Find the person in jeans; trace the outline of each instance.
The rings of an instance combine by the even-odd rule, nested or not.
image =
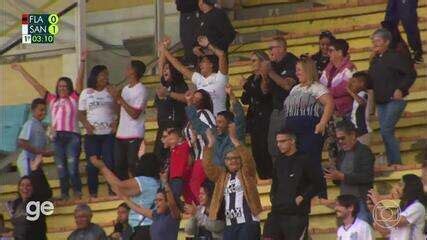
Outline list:
[[[91,158],[91,162],[102,174],[115,193],[120,192],[122,198],[123,197],[130,198],[130,200],[139,206],[149,209],[153,209],[157,190],[161,186],[158,178],[160,170],[160,164],[155,154],[151,153],[145,153],[135,164],[135,177],[125,180],[121,180],[106,166],[104,162],[97,158]],[[152,223],[152,220],[146,217],[131,207],[129,215],[129,226],[133,229],[133,233],[130,239],[134,240],[141,239],[149,239],[150,235],[150,227]]]
[[[120,96],[114,88],[110,90],[118,105],[120,105],[120,118],[116,136],[117,139],[114,148],[114,154],[115,170],[118,177],[122,180],[129,179],[129,173],[134,176],[135,163],[138,158],[138,151],[145,134],[145,128],[144,124],[145,120],[145,111],[147,103],[147,99],[148,93],[146,88],[140,81],[146,70],[146,66],[143,62],[133,59],[127,67],[125,72],[128,83],[122,90]]]
[[[243,239],[248,240],[256,240],[260,239],[260,224],[259,215],[262,210],[259,194],[257,188],[256,166],[251,154],[248,149],[243,146],[238,139],[235,124],[231,123],[228,130],[230,138],[234,146],[225,150],[225,167],[216,165],[213,161],[213,147],[215,138],[209,129],[206,133],[209,143],[205,148],[205,155],[203,159],[203,166],[209,179],[216,183],[209,211],[209,220],[217,220],[222,210],[220,206],[224,206],[226,226],[224,230],[223,239],[226,240]]]
[[[349,194],[357,197],[359,201],[359,210],[357,217],[371,224],[372,222],[372,217],[369,212],[366,205],[366,197],[369,190],[373,187],[374,177],[374,165],[375,157],[369,147],[360,143],[357,139],[357,130],[351,122],[347,121],[344,121],[337,123],[336,136],[342,150],[339,154],[337,164],[338,165],[325,169],[325,178],[332,181],[340,187],[340,194],[345,195]]]
[[[395,136],[395,127],[406,106],[406,102],[404,98],[408,93],[417,76],[415,69],[410,60],[394,50],[389,48],[392,37],[389,31],[382,29],[378,29],[373,33],[372,38],[374,55],[370,63],[368,72],[370,79],[368,88],[373,89],[380,127],[380,131],[386,150],[387,160],[390,165],[401,164],[401,160],[399,143]]]
[[[75,198],[81,198],[82,192],[82,185],[79,173],[79,159],[81,148],[81,140],[80,131],[78,123],[78,108],[79,96],[83,88],[83,82],[87,52],[82,52],[80,59],[80,64],[76,81],[74,87],[72,80],[67,77],[62,77],[58,79],[56,86],[55,93],[51,93],[32,76],[19,64],[12,64],[12,68],[20,73],[28,83],[30,83],[39,94],[39,95],[45,99],[49,106],[51,115],[51,123],[53,132],[54,158],[60,183],[61,195],[61,199],[65,200],[69,199],[69,195],[70,181],[72,186]]]
[[[304,239],[307,235],[309,216],[311,205],[311,200],[318,192],[318,181],[316,176],[317,172],[313,168],[307,155],[298,151],[296,142],[299,140],[293,132],[284,128],[278,132],[276,136],[277,145],[281,154],[274,164],[274,172],[270,195],[272,207],[267,219],[264,230],[263,239],[267,240],[296,239]]]
[[[26,217],[26,206],[31,201],[40,202],[44,202],[48,200],[52,197],[52,190],[41,167],[43,160],[42,155],[37,155],[34,160],[30,162],[30,167],[31,171],[29,175],[21,177],[18,183],[18,198],[12,201],[8,202],[7,206],[11,217],[10,220],[13,226],[13,238],[16,240],[26,240],[31,239],[46,240],[47,227],[46,222],[46,216],[40,213],[40,217],[34,221],[29,221]]]
[[[154,148],[154,153],[161,159],[166,158],[168,149],[163,148],[163,145],[161,141],[161,137],[164,130],[171,127],[184,128],[186,122],[185,107],[186,101],[184,95],[188,90],[188,87],[184,80],[183,75],[168,62],[166,60],[163,52],[160,52],[159,67],[161,75],[160,81],[161,85],[156,91],[156,94],[154,104],[157,110],[157,118],[158,128]],[[168,44],[169,41],[165,41],[159,44]]]
[[[282,112],[284,102],[293,87],[297,82],[296,71],[295,69],[298,58],[293,54],[287,51],[287,42],[285,38],[281,37],[275,37],[269,44],[270,55],[271,57],[271,62],[265,61],[260,65],[260,73],[268,76],[271,80],[269,86],[271,90],[273,110],[270,117],[270,121],[268,131],[268,145],[269,153],[273,161],[279,154],[275,140],[276,134],[283,126],[284,120],[284,116]]]
[[[224,89],[228,82],[228,63],[225,52],[212,44],[210,42],[206,36],[200,36],[198,39],[199,45],[213,52],[215,54],[203,56],[199,64],[200,72],[195,72],[189,69],[182,64],[167,50],[166,45],[162,44],[159,45],[159,51],[164,54],[169,62],[188,79],[191,79],[192,83],[195,84],[197,89],[202,89],[208,92],[213,102],[213,112],[215,116],[219,113],[226,110],[226,93]]]
[[[42,122],[46,115],[46,100],[39,98],[33,100],[31,104],[31,108],[32,118],[28,120],[23,126],[21,131],[18,137],[18,146],[23,150],[18,157],[17,161],[17,165],[19,172],[20,176],[29,175],[31,171],[30,167],[30,163],[34,160],[37,154],[40,154],[46,157],[52,156],[55,153],[47,148],[48,140],[45,129]]]
[[[334,103],[331,95],[326,87],[317,81],[317,71],[314,62],[309,58],[303,58],[297,63],[296,70],[296,74],[300,83],[294,86],[285,101],[283,113],[287,129],[293,129],[293,130],[298,139],[297,144],[298,151],[308,154],[309,158],[312,162],[312,166],[317,171],[319,179],[320,187],[319,197],[323,198],[327,198],[327,189],[326,182],[324,178],[321,163],[322,159],[321,154],[322,154],[324,135],[328,124],[333,113]]]
[[[209,216],[209,210],[214,189],[215,184],[207,179],[201,186],[199,196],[199,204],[197,207],[195,203],[190,204],[186,204],[184,208],[185,213],[191,217],[185,227],[185,233],[188,235],[192,235],[194,240],[222,240],[223,232],[225,225],[224,220],[220,218],[219,220],[210,220],[208,214]]]
[[[82,91],[79,101],[79,118],[86,130],[85,142],[84,142],[87,161],[86,169],[88,176],[88,180],[89,193],[92,198],[96,198],[98,193],[98,169],[91,164],[90,159],[96,157],[102,159],[112,171],[114,168],[113,153],[114,143],[115,139],[113,135],[117,127],[117,115],[118,109],[113,97],[109,91],[109,87],[108,70],[106,66],[102,65],[95,65],[92,69],[87,80],[87,88]],[[112,194],[111,189],[109,194]]]
[[[389,22],[393,25],[397,27],[400,21],[401,21],[404,29],[406,33],[408,42],[410,46],[413,51],[413,58],[415,62],[419,63],[423,62],[423,54],[422,43],[420,35],[420,31],[418,25],[418,16],[417,14],[418,0],[389,0],[386,8],[385,21]]]
[[[67,240],[83,240],[81,239],[90,240],[106,240],[108,239],[104,230],[100,226],[96,224],[91,222],[93,214],[91,208],[86,204],[80,204],[76,206],[74,212],[74,216],[77,229],[72,232],[68,237]]]
[[[272,177],[273,163],[268,151],[268,131],[260,131],[260,129],[268,129],[272,110],[272,96],[270,87],[269,87],[271,79],[267,76],[260,73],[260,66],[263,61],[270,61],[268,56],[264,51],[257,50],[252,53],[251,58],[253,74],[244,80],[243,91],[241,98],[242,103],[249,105],[246,117],[247,128],[246,129],[250,136],[252,153],[257,167],[257,172],[260,179],[268,179]]]
[[[179,27],[179,36],[184,48],[184,57],[183,61],[184,65],[196,65],[197,61],[197,57],[193,52],[193,47],[195,43],[194,41],[200,28],[199,16],[198,9],[199,11],[198,4],[198,0],[175,0],[176,8],[180,12]]]
[[[337,218],[341,220],[343,224],[339,228],[337,232],[337,236],[339,240],[354,240],[352,239],[374,240],[373,230],[370,225],[366,222],[362,220],[357,217],[359,210],[359,199],[352,195],[341,195],[337,197],[335,205],[335,210]]]
[[[316,63],[316,66],[319,76],[321,76],[324,70],[327,66],[328,65],[330,60],[329,55],[329,48],[331,44],[335,39],[334,35],[329,31],[324,31],[320,33],[319,38],[319,51],[315,54],[311,56],[312,60]]]

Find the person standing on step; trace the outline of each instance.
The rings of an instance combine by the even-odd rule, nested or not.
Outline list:
[[[401,160],[399,143],[395,135],[395,126],[403,113],[407,103],[404,97],[409,94],[409,89],[415,81],[417,74],[411,60],[396,51],[389,48],[392,38],[391,33],[384,29],[378,29],[372,34],[373,52],[373,57],[370,62],[368,73],[370,78],[368,85],[368,89],[373,89],[380,128],[380,132],[385,146],[388,164],[391,165],[398,165],[402,163]]]
[[[347,121],[342,121],[337,123],[336,130],[336,137],[342,150],[339,154],[338,157],[337,165],[329,168],[325,168],[325,177],[327,180],[331,180],[340,187],[340,194],[348,194],[357,197],[359,204],[358,218],[372,225],[372,217],[366,205],[366,197],[369,190],[373,187],[374,179],[374,165],[375,157],[369,147],[360,143],[357,139],[357,130],[351,122]]]
[[[163,144],[161,141],[163,131],[168,128],[184,128],[186,122],[185,107],[186,101],[184,96],[186,91],[188,91],[188,87],[184,80],[183,75],[166,60],[163,52],[160,51],[159,66],[161,76],[160,80],[161,86],[156,90],[156,94],[154,102],[157,112],[157,117],[158,129],[154,147],[154,153],[161,159],[165,159],[168,154],[168,149],[163,148]],[[158,44],[165,44],[165,47],[169,45],[170,40],[166,40]]]
[[[33,161],[38,153],[45,157],[49,157],[54,155],[53,151],[47,148],[48,141],[48,137],[42,122],[46,115],[47,107],[46,100],[39,98],[37,98],[32,101],[31,106],[31,110],[32,118],[30,119],[24,124],[18,137],[18,146],[23,149],[16,160],[19,173],[21,177],[27,175],[29,175],[31,171],[30,167],[31,161]]]
[[[320,185],[320,191],[318,196],[321,198],[327,198],[327,189],[326,182],[323,176],[323,172],[321,163],[322,159],[322,152],[325,132],[328,123],[333,115],[334,105],[333,99],[326,87],[318,82],[316,67],[312,59],[306,57],[299,60],[296,67],[296,74],[300,83],[293,88],[284,102],[284,109],[283,114],[287,129],[292,129],[298,139],[297,144],[298,150],[309,155],[312,166],[316,171]]]
[[[79,96],[83,88],[83,81],[87,54],[87,50],[81,54],[79,68],[76,80],[74,86],[72,80],[67,77],[61,77],[58,79],[54,93],[49,92],[43,85],[26,71],[20,64],[12,64],[12,68],[20,73],[27,82],[31,84],[41,97],[45,99],[49,106],[51,115],[51,123],[54,134],[53,141],[55,155],[54,156],[55,164],[57,168],[61,192],[61,200],[69,200],[69,194],[70,182],[74,192],[74,196],[79,199],[82,194],[82,185],[79,173],[79,158],[81,150],[81,139],[80,130],[78,124],[78,108]]]
[[[265,61],[260,65],[260,73],[269,77],[273,81],[270,81],[270,86],[272,98],[272,102],[273,109],[270,118],[268,133],[268,150],[273,162],[279,154],[276,143],[275,136],[278,130],[279,130],[283,127],[284,121],[282,110],[283,110],[283,104],[290,91],[297,82],[297,78],[295,74],[295,68],[298,58],[293,54],[287,51],[287,43],[285,38],[281,37],[275,37],[269,44],[271,62]]]
[[[299,141],[294,133],[286,128],[278,132],[276,136],[277,145],[280,152],[280,156],[274,163],[274,168],[273,179],[270,193],[272,206],[265,225],[263,237],[264,240],[301,239],[307,237],[311,199],[318,194],[318,177],[316,177],[317,171],[313,169],[308,155],[301,153],[297,148],[297,141]]]
[[[127,67],[125,72],[128,83],[122,90],[120,96],[116,89],[112,88],[110,90],[117,103],[120,107],[120,118],[116,136],[117,139],[114,148],[114,153],[115,171],[118,177],[122,180],[129,179],[129,172],[134,176],[135,163],[138,158],[138,152],[140,145],[144,138],[145,130],[145,113],[147,102],[148,93],[146,87],[140,82],[146,70],[146,66],[143,62],[133,59]]]
[[[337,238],[340,240],[374,240],[375,238],[371,226],[366,222],[358,218],[359,206],[359,199],[352,195],[341,195],[337,197],[335,205],[335,211],[338,219],[342,221],[343,224],[340,226],[337,232]]]
[[[260,66],[263,61],[270,61],[268,56],[264,51],[257,50],[252,53],[251,58],[253,74],[246,79],[244,79],[243,92],[241,98],[242,103],[249,105],[246,117],[247,131],[250,135],[252,152],[257,168],[257,172],[260,179],[269,179],[272,177],[273,165],[271,158],[268,151],[268,131],[264,131],[269,128],[270,117],[272,110],[272,97],[270,85],[270,81],[272,81],[268,76],[260,73]]]
[[[167,60],[180,72],[188,79],[191,79],[192,83],[196,85],[197,89],[202,89],[208,92],[213,102],[213,112],[215,116],[220,112],[226,110],[226,97],[225,86],[227,85],[229,77],[228,74],[228,64],[226,54],[225,52],[212,44],[210,42],[206,36],[200,36],[198,39],[199,45],[213,52],[215,54],[203,56],[199,64],[200,73],[198,72],[194,72],[186,67],[175,58],[167,49],[163,44],[159,44],[159,51],[164,53]]]
[[[315,54],[311,56],[312,60],[316,63],[316,66],[319,76],[321,76],[324,70],[327,66],[330,60],[329,55],[329,48],[331,44],[335,39],[334,35],[329,31],[324,31],[320,33],[319,38],[319,51]]]
[[[353,103],[353,99],[347,90],[348,84],[353,74],[356,70],[355,65],[351,62],[349,52],[349,45],[347,41],[343,39],[335,39],[329,47],[328,52],[330,57],[330,61],[319,79],[320,83],[327,87],[334,100],[334,106],[335,104],[333,119],[328,123],[326,144],[328,149],[329,159],[332,162],[336,162],[337,155],[339,150],[338,148],[338,144],[335,137],[335,126],[336,122],[345,119],[350,119]]]
[[[113,151],[115,139],[114,134],[117,128],[118,120],[118,108],[113,97],[110,92],[111,88],[109,85],[109,73],[107,67],[103,65],[97,65],[92,68],[87,80],[87,88],[82,91],[79,101],[79,118],[86,130],[85,142],[84,143],[87,162],[86,168],[88,176],[88,187],[91,198],[97,198],[98,194],[98,169],[91,165],[90,158],[101,158],[106,164],[110,170],[114,170],[114,160]],[[109,194],[113,194],[110,188]]]
[[[236,32],[227,15],[226,11],[222,9],[215,7],[216,0],[198,0],[198,5],[201,12],[200,19],[200,25],[199,34],[196,33],[196,37],[206,36],[207,40],[219,49],[225,53],[225,58],[227,58],[226,54],[228,51],[229,45],[232,43],[236,36]],[[199,43],[199,46],[193,47],[193,52],[199,57],[203,56],[205,51],[202,49],[208,47]],[[209,51],[216,53],[211,49],[207,49]]]
[[[413,60],[417,63],[423,63],[423,54],[422,43],[420,35],[420,31],[418,25],[418,16],[417,14],[418,0],[389,0],[386,8],[385,21],[392,23],[392,25],[398,26],[400,20],[407,35],[407,39],[410,46],[413,52]]]
[[[196,39],[200,26],[199,11],[198,4],[198,0],[175,0],[176,8],[180,12],[179,29],[179,34],[181,42],[184,48],[184,56],[183,63],[187,66],[191,65],[196,66],[197,62],[197,57],[193,52],[193,48],[195,43],[194,39]]]
[[[231,123],[228,130],[230,138],[234,147],[227,148],[224,153],[224,157],[225,167],[216,165],[213,161],[213,147],[215,139],[209,128],[206,132],[209,143],[204,149],[205,155],[203,160],[203,164],[207,177],[212,181],[216,183],[209,211],[209,220],[217,220],[223,205],[225,212],[225,219],[226,225],[224,230],[223,239],[228,240],[242,239],[249,240],[259,240],[261,235],[259,215],[262,211],[262,207],[257,187],[256,166],[251,154],[241,143],[238,139],[235,124]]]

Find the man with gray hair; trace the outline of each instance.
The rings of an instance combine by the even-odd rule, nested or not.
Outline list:
[[[98,225],[91,222],[92,216],[92,211],[90,207],[86,204],[80,204],[76,206],[74,212],[74,216],[77,228],[69,235],[68,240],[107,240],[106,232]]]

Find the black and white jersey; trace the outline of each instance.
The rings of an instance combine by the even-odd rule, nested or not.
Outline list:
[[[351,121],[355,126],[357,130],[359,135],[363,135],[372,131],[369,126],[369,108],[367,104],[368,102],[368,93],[364,91],[358,92],[358,96],[365,100],[366,104],[362,106],[358,102],[354,100],[351,115]]]
[[[225,213],[226,223],[227,226],[255,221],[259,221],[259,219],[252,215],[249,207],[244,195],[244,191],[243,186],[238,178],[236,173],[232,173],[229,178],[226,187],[224,191],[225,209]]]
[[[206,139],[201,135],[196,135],[192,133],[191,124],[192,123],[188,122],[184,130],[184,134],[186,139],[191,143],[192,149],[192,154],[195,160],[202,159],[203,155],[202,151],[205,145]],[[215,117],[211,111],[207,110],[199,110],[198,109],[197,114],[200,120],[211,128],[215,128],[216,124],[215,125],[216,122]]]

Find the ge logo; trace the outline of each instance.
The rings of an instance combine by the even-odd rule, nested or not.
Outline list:
[[[54,210],[54,206],[52,202],[48,201],[41,203],[38,201],[31,201],[27,203],[26,208],[26,212],[27,214],[26,219],[29,221],[37,221],[39,218],[41,213],[46,216],[51,215],[53,214]]]
[[[381,227],[387,229],[391,229],[393,228],[399,223],[401,210],[399,206],[395,201],[391,200],[381,200],[374,206],[373,213],[373,221]]]

